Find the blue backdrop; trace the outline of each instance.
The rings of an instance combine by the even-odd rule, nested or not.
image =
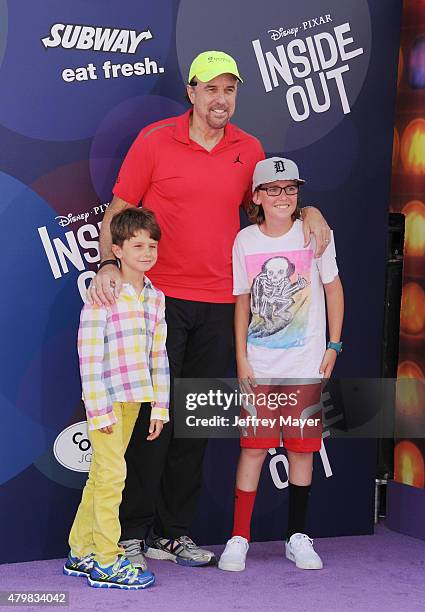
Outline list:
[[[225,50],[237,58],[245,83],[240,89],[235,123],[260,138],[268,154],[284,154],[296,160],[308,182],[304,190],[304,202],[318,205],[335,231],[337,255],[348,300],[344,336],[346,350],[339,362],[337,375],[379,377],[382,330],[386,236],[401,0],[309,0],[302,3],[278,0],[265,0],[260,10],[255,2],[216,0],[212,6],[195,0],[132,0],[59,3],[55,0],[0,0],[0,215],[3,239],[0,273],[3,289],[1,337],[3,356],[0,377],[1,424],[0,433],[0,563],[65,555],[67,535],[80,495],[90,457],[84,431],[75,343],[78,318],[85,287],[96,268],[98,231],[118,168],[136,133],[149,122],[185,111],[184,82],[190,60],[200,51],[211,48]],[[310,530],[314,536],[371,532],[373,515],[374,442],[326,441],[321,456],[317,455]],[[211,441],[205,465],[205,485],[193,535],[205,543],[223,542],[229,536],[237,441]],[[254,517],[253,535],[258,539],[280,538],[286,511],[286,462],[281,450],[272,451],[266,465]]]

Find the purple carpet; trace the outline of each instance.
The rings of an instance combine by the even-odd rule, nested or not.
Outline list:
[[[145,610],[149,612],[175,611],[179,612],[243,610],[262,610],[270,611],[293,610],[299,612],[318,610],[341,612],[352,610],[363,612],[412,612],[425,610],[425,542],[389,530],[379,525],[374,536],[328,538],[315,540],[315,546],[324,561],[324,569],[320,571],[299,570],[282,556],[283,544],[279,542],[252,544],[248,556],[247,570],[239,573],[224,572],[214,568],[185,568],[165,561],[150,561],[150,567],[157,575],[157,584],[145,591],[135,592],[89,588],[83,578],[66,577],[62,573],[63,559],[0,566],[0,590],[63,590],[69,592],[70,609],[82,612],[103,611]],[[43,610],[47,607],[28,608],[24,610]],[[213,547],[218,554],[223,547]],[[1,611],[18,608],[2,607]]]

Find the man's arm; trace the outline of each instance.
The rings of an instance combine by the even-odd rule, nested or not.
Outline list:
[[[87,295],[89,303],[100,305],[113,305],[121,290],[122,280],[119,268],[113,264],[107,264],[99,270],[88,289]],[[100,230],[99,242],[100,252],[100,262],[115,258],[111,248],[112,244],[110,228],[110,224],[113,216],[131,205],[115,195],[111,203],[105,212]]]
[[[327,247],[330,241],[330,229],[326,221],[321,213],[317,208],[310,206],[301,209],[302,211],[302,215],[304,239],[304,247],[308,246],[311,239],[311,234],[315,236],[316,247],[314,256],[317,258],[321,256]]]
[[[114,259],[115,257],[111,249],[112,243],[110,229],[110,224],[112,217],[127,208],[131,206],[129,203],[116,196],[114,196],[109,206],[105,211],[100,230],[99,245],[101,262],[108,259]]]
[[[324,284],[324,288],[326,297],[326,301],[328,324],[329,340],[336,343],[340,342],[341,336],[344,312],[344,298],[342,285],[339,276],[336,276],[332,282]],[[326,379],[330,377],[336,361],[337,354],[334,349],[327,349],[324,356],[320,369]]]

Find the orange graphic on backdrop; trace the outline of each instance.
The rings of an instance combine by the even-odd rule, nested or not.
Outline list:
[[[410,334],[418,334],[424,329],[425,323],[425,294],[421,286],[414,282],[410,282],[404,285],[403,290],[401,303],[400,326],[403,332]]]
[[[421,488],[423,488],[425,483],[425,473],[424,460],[421,452],[417,446],[412,442],[408,441],[402,441],[397,444],[395,448],[395,480],[401,483]]]
[[[397,374],[397,378],[410,379],[423,379],[424,375],[419,365],[411,361],[405,361],[400,363],[398,367]]]
[[[410,256],[420,256],[425,255],[425,206],[420,200],[412,200],[405,205],[402,211],[406,216],[405,229],[405,244],[406,254]]]
[[[419,118],[410,122],[403,132],[401,144],[401,156],[404,168],[410,174],[425,174],[425,119]]]
[[[425,382],[423,372],[419,365],[411,361],[404,361],[398,366],[396,392],[396,402],[397,414],[401,416],[408,416],[408,418],[416,417],[421,418],[425,404]]]

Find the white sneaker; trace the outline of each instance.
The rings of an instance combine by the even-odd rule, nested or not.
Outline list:
[[[290,537],[289,542],[285,542],[285,548],[286,558],[294,562],[296,566],[301,569],[322,569],[323,565],[322,561],[319,556],[315,551],[313,547],[313,540],[309,538],[306,534],[296,533]]]
[[[218,567],[223,570],[230,571],[243,571],[245,567],[246,556],[249,548],[248,542],[246,538],[239,536],[233,536],[227,543],[224,551],[222,554],[218,563]]]

